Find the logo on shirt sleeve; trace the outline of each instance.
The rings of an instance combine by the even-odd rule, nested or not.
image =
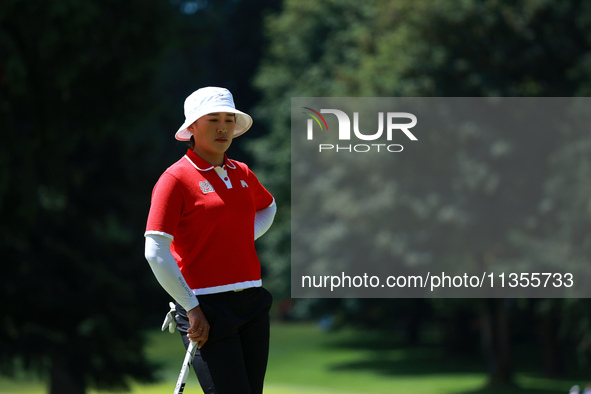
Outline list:
[[[212,185],[206,180],[199,182],[199,185],[204,195],[205,194],[210,193],[215,191]]]
[[[247,183],[243,180],[241,180],[241,184],[243,188],[246,187],[248,188],[249,187]]]

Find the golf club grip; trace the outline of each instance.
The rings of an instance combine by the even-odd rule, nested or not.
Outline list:
[[[190,341],[190,343],[186,353],[176,386],[173,394],[182,394],[184,390],[185,385],[193,358],[197,349],[198,342]]]

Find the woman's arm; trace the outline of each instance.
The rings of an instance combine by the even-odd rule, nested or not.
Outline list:
[[[168,237],[156,234],[146,234],[145,255],[158,281],[161,285],[168,293],[172,297],[186,310],[189,319],[190,327],[187,332],[187,335],[191,341],[199,342],[199,349],[207,342],[210,326],[199,306],[197,299],[190,289],[178,267],[170,250],[172,240]]]
[[[172,239],[163,235],[153,234],[147,234],[145,237],[145,256],[156,278],[165,291],[186,310],[189,311],[199,305],[197,299],[186,282],[170,250]]]
[[[255,240],[264,234],[270,227],[274,219],[275,214],[277,209],[274,198],[273,201],[268,207],[258,211],[256,211],[254,224]]]

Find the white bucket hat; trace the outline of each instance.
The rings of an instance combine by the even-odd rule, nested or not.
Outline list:
[[[233,137],[238,137],[247,131],[251,126],[253,122],[252,118],[247,114],[236,109],[231,92],[227,89],[218,87],[206,87],[197,90],[187,97],[184,103],[184,107],[185,121],[176,133],[175,138],[180,141],[189,141],[192,135],[186,128],[201,117],[210,113],[223,112],[227,112],[236,114],[236,124]]]

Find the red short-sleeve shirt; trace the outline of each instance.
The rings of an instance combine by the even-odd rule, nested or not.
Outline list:
[[[146,234],[159,234],[172,238],[171,251],[186,281],[196,294],[205,294],[233,290],[261,285],[260,265],[254,246],[254,220],[256,211],[272,205],[273,197],[261,184],[246,164],[225,158],[223,167],[215,167],[206,162],[189,149],[186,155],[166,170],[161,176],[153,189],[151,205],[147,221]]]

